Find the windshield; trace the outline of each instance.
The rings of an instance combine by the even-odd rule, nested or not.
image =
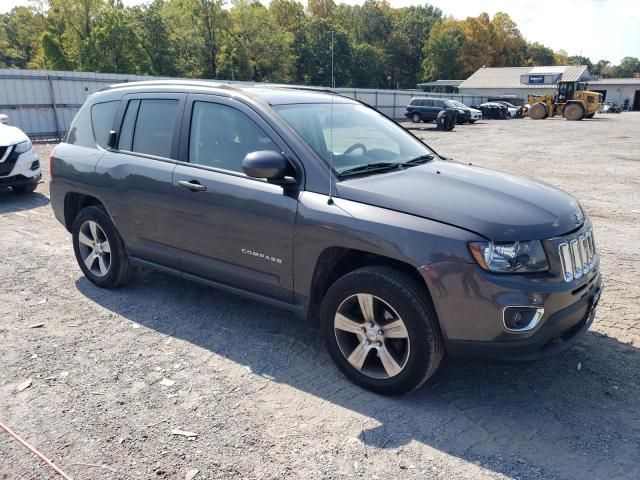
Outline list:
[[[467,106],[457,101],[451,100],[450,102],[454,104],[456,107],[461,108],[468,108]]]
[[[389,164],[395,166],[420,158],[433,156],[432,151],[400,126],[372,109],[360,104],[330,103],[321,104],[304,104],[282,105],[274,107],[320,157],[330,164],[336,174],[340,175],[355,168],[371,165]]]

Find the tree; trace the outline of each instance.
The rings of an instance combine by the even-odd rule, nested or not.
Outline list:
[[[385,69],[385,52],[380,48],[365,43],[354,45],[352,52],[352,70],[351,75],[353,84],[361,88],[382,88],[386,86]]]
[[[151,67],[150,72],[155,75],[170,76],[175,76],[177,72],[174,53],[172,47],[167,24],[162,14],[163,9],[165,5],[165,0],[154,0],[150,4],[131,8],[130,11],[142,47],[146,53]]]
[[[308,10],[311,16],[315,16],[324,19],[330,19],[333,17],[333,13],[336,7],[334,0],[308,0]]]
[[[303,5],[295,0],[272,0],[269,5],[269,11],[277,27],[283,28],[287,31],[293,33],[295,30],[300,28],[305,17]]]
[[[527,49],[527,45],[516,24],[506,13],[499,12],[494,15],[491,22],[493,37],[493,46],[494,56],[492,66],[519,66],[524,64],[526,57]]]
[[[567,65],[586,65],[591,73],[592,71],[593,73],[593,64],[589,58],[579,55],[574,55],[572,56],[568,56],[567,59]]]
[[[634,73],[640,73],[640,59],[633,57],[624,57],[619,65],[612,68],[610,72],[612,76],[617,77],[626,78],[630,78],[634,76]]]
[[[458,22],[451,18],[447,18],[434,26],[428,39],[424,47],[424,59],[422,64],[423,74],[424,78],[429,80],[444,79],[456,79],[462,77],[463,67],[459,60],[465,40],[464,33]]]
[[[527,44],[526,64],[532,66],[554,65],[554,52],[549,48],[537,42]]]
[[[65,56],[60,44],[51,32],[45,32],[42,36],[41,43],[42,41],[42,63],[44,68],[54,70],[72,70],[73,66],[69,60]]]

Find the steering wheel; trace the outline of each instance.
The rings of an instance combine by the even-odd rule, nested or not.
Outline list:
[[[361,148],[363,156],[367,151],[367,147],[364,144],[360,143],[355,143],[348,148],[344,151],[343,155],[348,155],[352,153],[354,151]]]

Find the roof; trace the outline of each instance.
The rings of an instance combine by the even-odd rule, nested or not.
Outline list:
[[[551,88],[555,88],[555,85],[526,84],[521,83],[521,76],[530,74],[557,73],[562,73],[561,81],[586,81],[589,77],[588,67],[584,65],[576,66],[550,66],[528,67],[517,67],[481,68],[472,75],[459,86],[460,89],[489,89],[494,88],[505,89],[509,88],[514,89],[528,88],[532,89]]]
[[[604,78],[602,79],[589,81],[589,85],[640,85],[640,78]]]
[[[165,89],[173,91],[201,91],[214,90],[218,92],[224,92],[228,96],[243,93],[250,96],[258,97],[272,105],[307,103],[357,103],[356,101],[333,90],[322,87],[314,87],[274,84],[252,84],[246,85],[230,84],[205,80],[189,80],[160,79],[134,82],[118,83],[103,87],[100,92],[119,90],[129,90],[138,91],[148,89],[160,90]]]
[[[441,87],[449,86],[458,87],[462,82],[463,84],[464,80],[435,80],[437,81],[426,82],[417,84],[418,87],[427,87],[436,86],[434,87],[443,86]]]

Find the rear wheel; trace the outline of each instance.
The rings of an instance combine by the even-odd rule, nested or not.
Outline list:
[[[435,310],[425,291],[425,286],[419,284],[409,276],[394,269],[376,266],[359,269],[344,276],[333,284],[324,298],[321,311],[322,331],[326,346],[332,358],[340,370],[352,381],[362,387],[382,394],[399,394],[408,392],[422,385],[437,369],[443,356],[443,342],[438,328]]]
[[[547,109],[544,103],[536,103],[529,108],[529,117],[534,120],[544,119],[547,115]]]
[[[38,185],[37,183],[32,184],[17,186],[12,187],[13,192],[17,194],[25,194],[32,193],[36,190]]]
[[[418,113],[414,113],[412,116],[412,119],[413,123],[419,123],[422,121],[422,117]]]
[[[564,108],[563,115],[567,120],[574,121],[582,120],[584,117],[584,110],[582,106],[576,103],[570,103]]]
[[[78,264],[86,277],[97,286],[104,288],[113,288],[125,284],[132,277],[133,269],[130,265],[123,242],[109,216],[103,208],[98,206],[90,206],[81,210],[74,222],[72,229],[72,237],[74,250]]]

